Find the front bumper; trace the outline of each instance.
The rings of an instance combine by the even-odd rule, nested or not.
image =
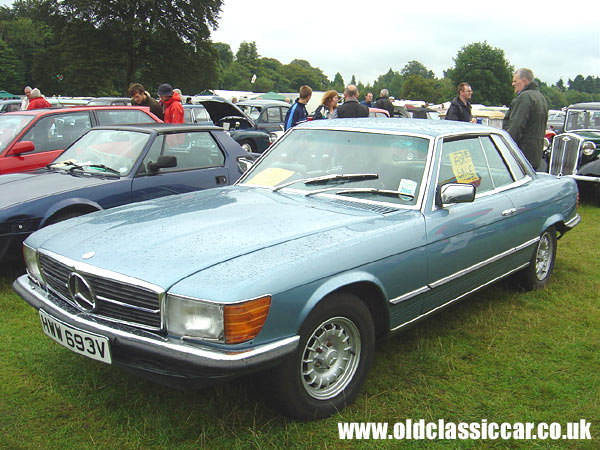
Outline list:
[[[226,350],[167,336],[161,336],[154,333],[100,319],[79,310],[53,295],[31,281],[27,275],[23,275],[13,282],[13,288],[23,299],[37,310],[41,308],[51,316],[71,326],[87,332],[100,335],[109,339],[113,358],[113,364],[122,367],[150,380],[170,385],[192,384],[197,385],[208,385],[221,380],[250,373],[265,368],[274,366],[296,350],[300,336],[292,336],[267,344],[245,349]]]

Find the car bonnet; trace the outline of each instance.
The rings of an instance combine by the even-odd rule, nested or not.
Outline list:
[[[64,172],[51,172],[44,169],[41,169],[36,171],[6,174],[0,177],[0,209],[4,209],[38,199],[55,195],[78,189],[90,187],[109,182],[110,180],[104,178],[72,175]]]
[[[279,255],[283,264],[308,252],[317,252],[313,245],[306,245],[306,237],[327,233],[328,245],[336,245],[358,235],[365,235],[376,232],[377,227],[387,226],[384,214],[352,208],[338,206],[313,197],[294,197],[264,189],[236,186],[173,196],[91,214],[42,229],[28,238],[27,244],[55,253],[76,262],[80,262],[149,282],[167,289],[180,280],[200,271],[254,252],[295,241],[299,245],[286,247]],[[369,226],[359,227],[366,222],[372,222]],[[348,227],[354,227],[354,231],[348,234]]]

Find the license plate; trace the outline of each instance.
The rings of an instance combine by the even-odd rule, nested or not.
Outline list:
[[[40,309],[39,314],[43,330],[46,335],[60,344],[75,352],[96,360],[111,364],[111,358],[109,341],[106,337],[89,333],[70,326],[52,317]]]

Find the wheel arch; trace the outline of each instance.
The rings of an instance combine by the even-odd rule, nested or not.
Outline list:
[[[321,302],[333,293],[351,293],[359,297],[369,310],[375,327],[375,335],[379,336],[385,333],[389,330],[389,310],[383,286],[379,280],[371,274],[364,272],[355,272],[351,273],[346,273],[328,280],[317,288],[313,293],[307,302],[301,314],[297,325],[298,329],[306,319],[312,310]]]
[[[53,219],[63,214],[77,213],[86,214],[104,209],[98,204],[88,199],[70,199],[59,202],[51,207],[47,212],[40,224],[40,227],[45,226],[52,222]]]
[[[554,227],[559,234],[556,239],[559,239],[563,236],[567,229],[565,223],[566,223],[562,215],[555,214],[546,219],[543,225],[541,230],[539,230],[539,236],[546,230],[551,227]]]

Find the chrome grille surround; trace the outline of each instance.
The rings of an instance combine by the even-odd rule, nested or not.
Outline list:
[[[150,283],[120,274],[95,267],[86,263],[80,263],[50,252],[42,250],[38,253],[41,272],[47,289],[71,305],[92,316],[127,325],[147,330],[159,331],[164,329],[164,320],[163,316],[165,293],[164,289]],[[68,286],[69,278],[74,272],[86,279],[95,293],[96,299],[96,307],[91,311],[85,311],[72,299]]]
[[[581,145],[583,144],[584,139],[574,134],[569,133],[565,133],[554,137],[549,167],[549,173],[553,175],[559,175],[563,176],[568,175],[575,175],[577,170]]]

